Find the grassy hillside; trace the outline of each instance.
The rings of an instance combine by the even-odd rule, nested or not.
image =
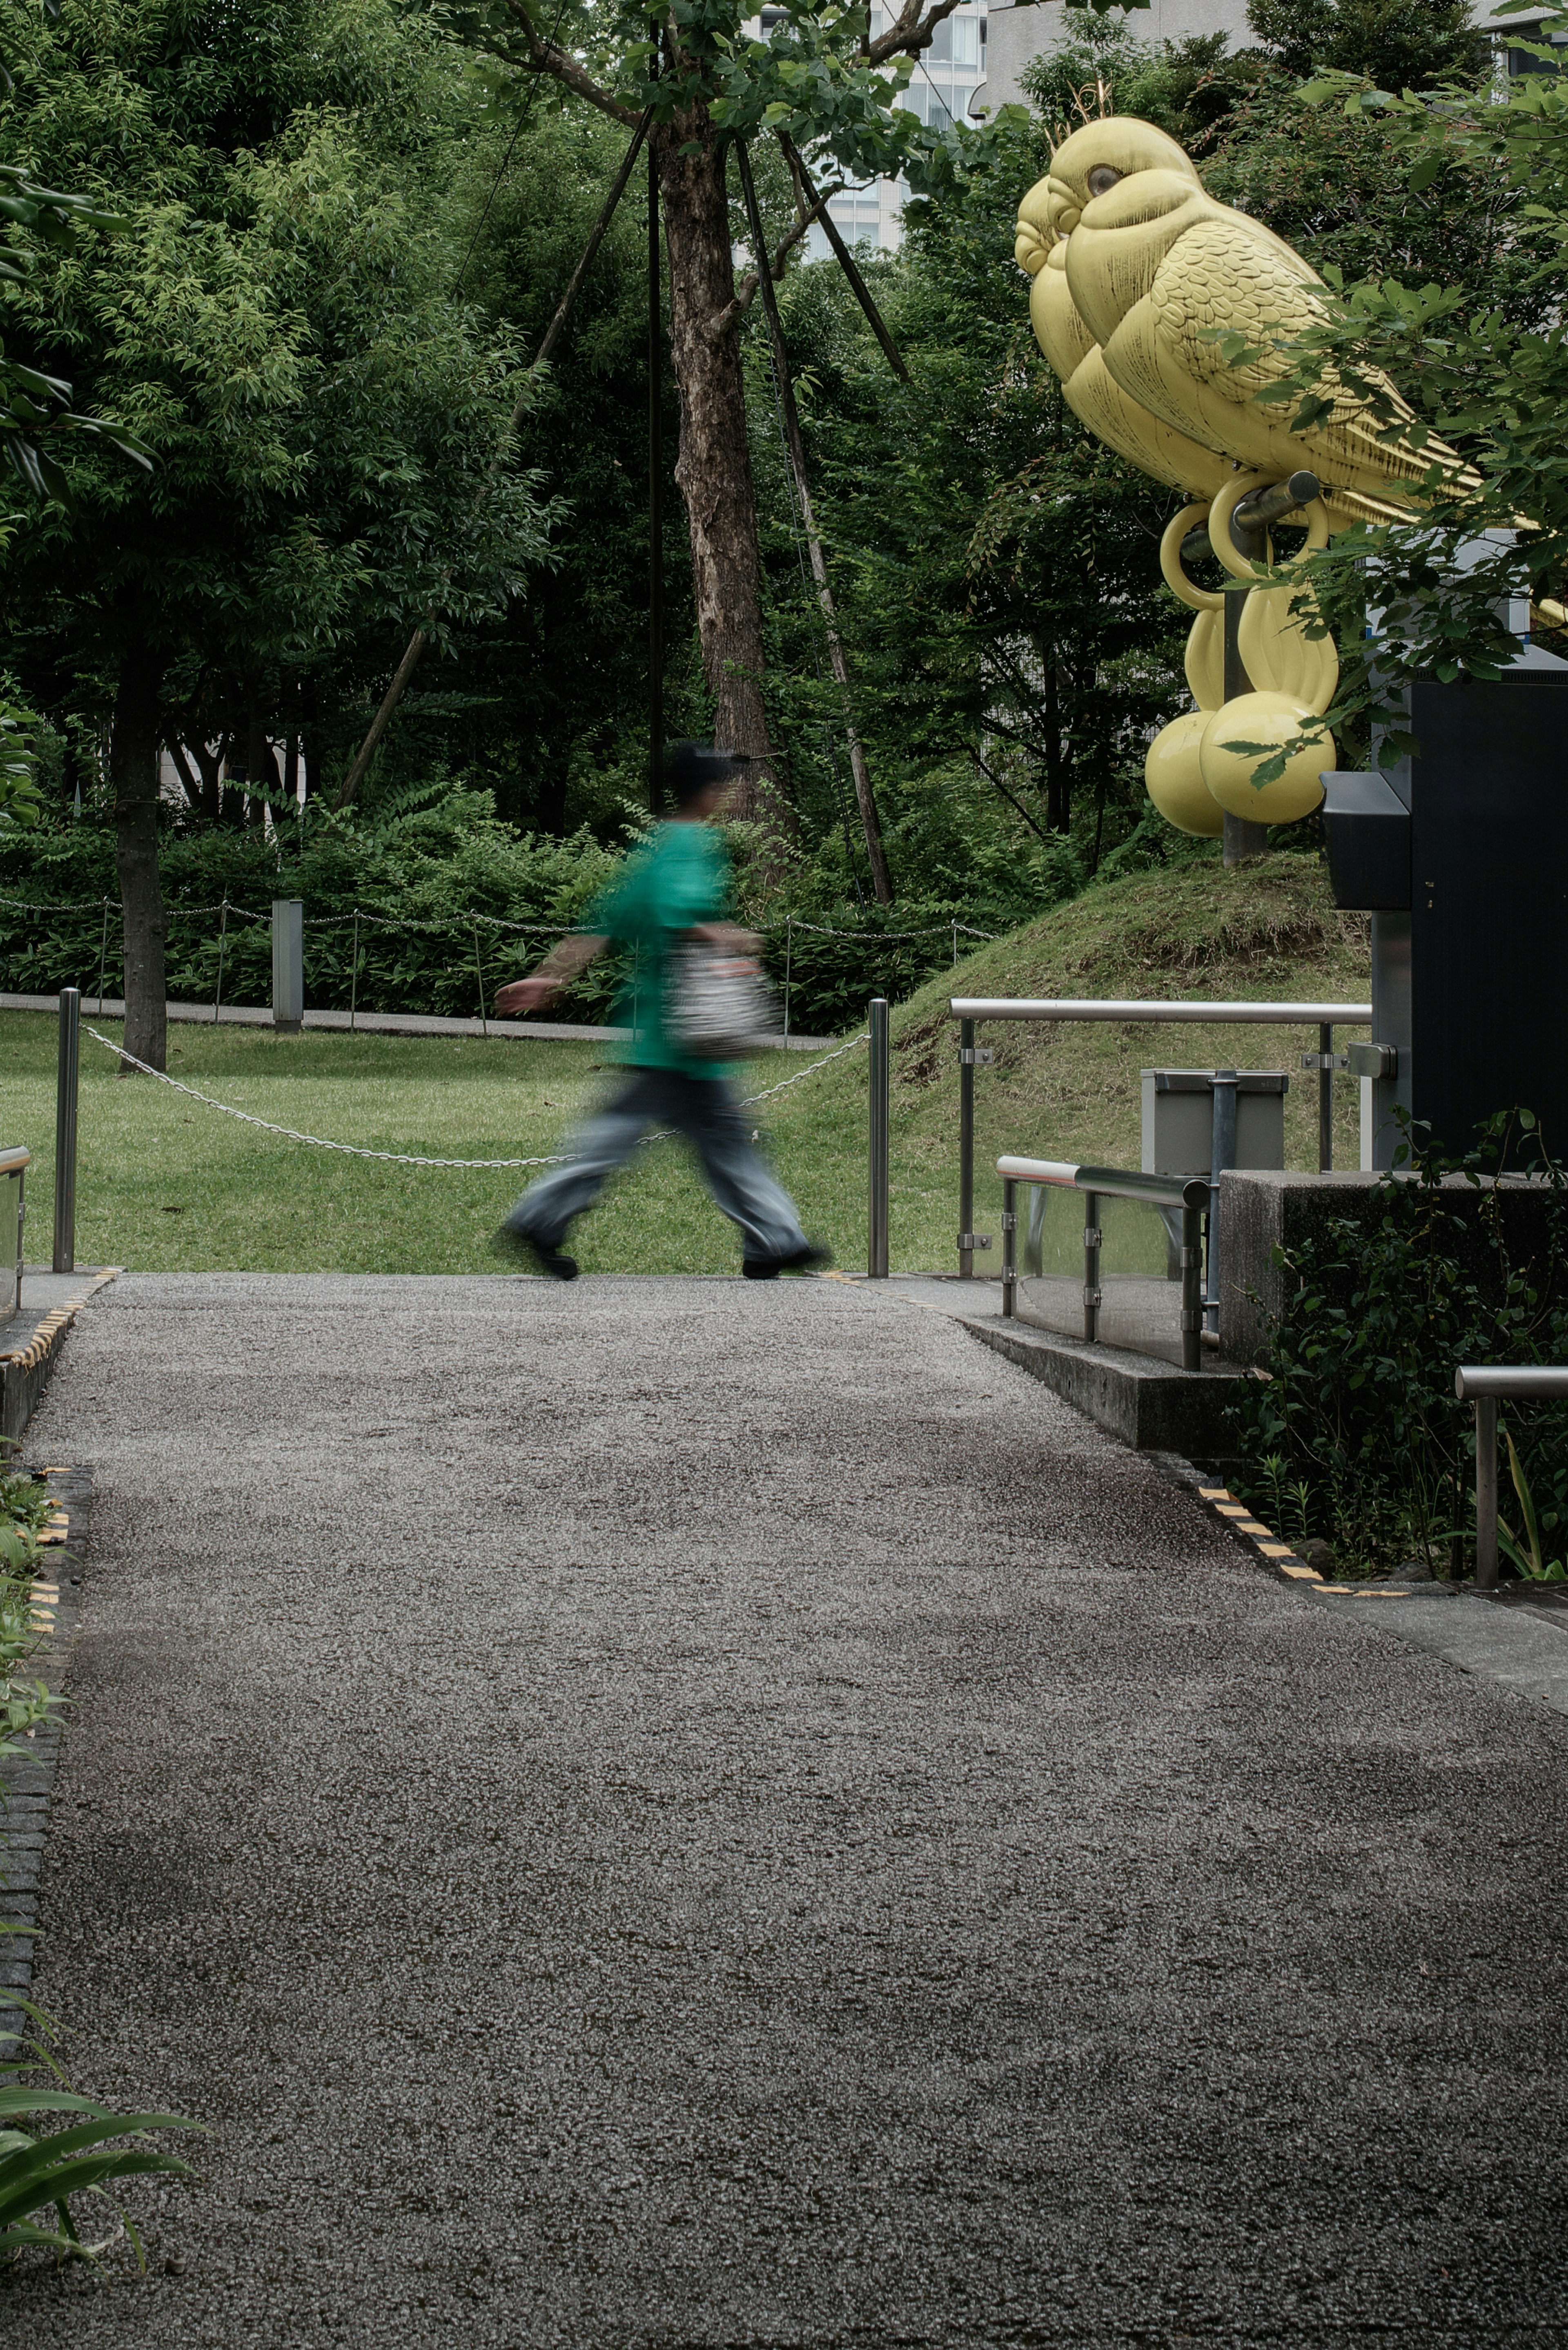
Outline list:
[[[1365,920],[1334,910],[1315,864],[1285,855],[1227,876],[1216,860],[1096,889],[961,961],[894,1011],[891,1247],[896,1269],[950,1268],[955,1262],[958,1087],[950,993],[1364,999],[1369,987]],[[502,1172],[417,1170],[348,1159],[258,1134],[146,1080],[119,1080],[111,1055],[84,1039],[78,1257],[151,1269],[265,1268],[445,1272],[492,1267],[483,1243],[524,1178]],[[171,1031],[171,1070],[190,1083],[280,1124],[382,1149],[476,1158],[550,1151],[606,1078],[585,1045],[416,1040],[186,1027]],[[993,1232],[1001,1189],[990,1170],[1003,1150],[1137,1166],[1140,1067],[1152,1065],[1288,1069],[1287,1164],[1316,1165],[1316,1081],[1298,1073],[1310,1032],[1139,1025],[1055,1028],[997,1025],[982,1035],[998,1057],[977,1079],[977,1221]],[[865,1265],[867,1062],[857,1052],[786,1090],[757,1112],[809,1229],[827,1238],[846,1267]],[[652,1146],[577,1232],[586,1271],[733,1271],[739,1250],[675,1145]],[[0,1142],[27,1141],[38,1161],[29,1184],[28,1257],[36,1263],[51,1252],[54,1021],[47,1015],[0,1014]],[[741,1090],[758,1091],[801,1069],[797,1055],[751,1064]],[[1341,1078],[1336,1160],[1355,1163],[1354,1087]]]
[[[1298,855],[1280,855],[1228,874],[1217,860],[1128,879],[1088,893],[966,958],[894,1011],[891,1112],[894,1262],[941,1266],[952,1263],[959,1105],[956,1028],[946,1009],[950,995],[1367,1000],[1370,982],[1367,918],[1336,910],[1316,862]],[[1005,1151],[1137,1168],[1140,1152],[1140,1070],[1146,1066],[1280,1068],[1291,1074],[1285,1117],[1287,1166],[1317,1166],[1316,1076],[1299,1071],[1302,1051],[1316,1049],[1316,1031],[1227,1025],[1184,1027],[1142,1024],[1043,1026],[995,1023],[981,1034],[997,1057],[976,1076],[977,1222],[992,1232],[1001,1199],[993,1161]],[[848,1122],[864,1072],[851,1063],[817,1079],[810,1118],[821,1137],[832,1119]],[[1356,1164],[1355,1087],[1336,1078],[1335,1163]]]

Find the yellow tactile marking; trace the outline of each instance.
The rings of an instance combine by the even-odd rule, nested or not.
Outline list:
[[[1238,1503],[1226,1487],[1198,1487],[1198,1494],[1231,1529],[1248,1538],[1262,1559],[1274,1571],[1321,1589],[1330,1589],[1316,1571],[1299,1560],[1291,1546],[1282,1543],[1246,1506]]]
[[[63,1306],[51,1309],[36,1326],[27,1347],[0,1351],[0,1361],[16,1365],[25,1371],[33,1369],[45,1358],[62,1330],[68,1327],[75,1316],[99,1290],[118,1276],[120,1267],[106,1267],[78,1295],[67,1299]]]

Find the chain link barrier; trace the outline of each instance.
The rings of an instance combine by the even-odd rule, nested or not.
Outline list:
[[[357,908],[341,914],[307,918],[303,927],[315,930],[350,926],[355,922],[395,931],[440,932],[480,926],[559,939],[576,934],[572,924],[517,920],[472,910],[447,917],[389,916],[371,910]],[[987,941],[999,935],[951,920],[924,928],[908,931],[846,930],[789,916],[785,922],[763,926],[757,934],[769,937],[784,935],[788,930],[871,943],[906,941],[955,933]],[[26,911],[114,912],[122,910],[120,901],[104,899],[83,901],[36,901],[0,896],[0,905]],[[164,911],[172,918],[227,914],[230,918],[265,924],[271,920],[270,911],[259,913],[227,901],[207,907],[169,903]]]
[[[222,1102],[140,1060],[84,1022],[81,1031],[123,1062],[193,1099],[237,1120],[284,1139],[358,1158],[424,1168],[490,1170],[525,1169],[571,1163],[567,1154],[495,1159],[460,1159],[382,1150],[352,1145],[287,1128]],[[868,1041],[868,1032],[864,1032],[786,1079],[737,1103],[736,1107],[753,1107],[815,1075],[821,1068]],[[674,1138],[673,1130],[661,1130],[640,1139],[643,1145]]]

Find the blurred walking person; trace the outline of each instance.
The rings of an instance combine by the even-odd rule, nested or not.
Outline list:
[[[695,1057],[680,1035],[680,951],[689,941],[703,941],[732,955],[751,956],[760,941],[724,920],[730,895],[729,860],[722,837],[711,827],[740,763],[705,744],[674,745],[665,768],[666,798],[672,810],[587,912],[578,931],[557,945],[533,974],[499,991],[494,1008],[503,1016],[538,1010],[613,940],[638,949],[636,984],[628,981],[611,1018],[632,1030],[628,1083],[574,1136],[569,1161],[532,1183],[495,1235],[500,1248],[525,1255],[556,1280],[574,1279],[578,1265],[563,1249],[572,1220],[593,1203],[609,1174],[624,1164],[649,1127],[672,1127],[694,1145],[717,1205],[741,1229],[744,1276],[765,1280],[827,1263],[828,1254],[807,1241],[791,1201],[755,1149],[721,1062]]]

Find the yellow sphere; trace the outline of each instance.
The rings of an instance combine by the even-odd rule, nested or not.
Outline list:
[[[1196,710],[1174,720],[1154,739],[1146,754],[1145,774],[1148,795],[1158,810],[1175,827],[1200,837],[1216,837],[1222,832],[1223,813],[1204,782],[1199,749],[1210,713]]]
[[[1241,694],[1205,718],[1199,748],[1201,776],[1220,808],[1250,821],[1272,825],[1292,824],[1315,810],[1324,798],[1320,773],[1335,766],[1336,752],[1331,736],[1322,734],[1290,756],[1282,775],[1258,789],[1251,781],[1255,769],[1263,763],[1267,752],[1238,752],[1223,747],[1234,742],[1283,747],[1316,715],[1308,703],[1283,692],[1269,691]]]

